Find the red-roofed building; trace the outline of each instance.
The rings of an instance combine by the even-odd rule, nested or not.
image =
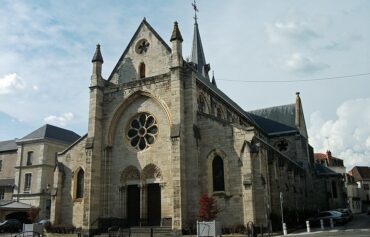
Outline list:
[[[343,175],[346,174],[346,171],[343,160],[339,158],[332,156],[331,151],[329,150],[325,153],[316,153],[314,154],[314,158],[316,163],[319,163],[327,167],[337,173],[339,173]]]

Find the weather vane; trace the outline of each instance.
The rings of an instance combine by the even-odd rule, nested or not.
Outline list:
[[[197,22],[197,12],[199,12],[198,7],[197,9],[196,1],[194,0],[194,2],[192,4],[194,11],[194,17],[196,24]]]

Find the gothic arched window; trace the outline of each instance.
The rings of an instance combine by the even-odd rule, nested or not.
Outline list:
[[[145,78],[145,65],[142,61],[142,63],[140,63],[139,68],[139,74],[140,78]]]
[[[81,169],[80,169],[77,174],[76,187],[76,199],[81,198],[83,198],[84,186],[84,171]]]
[[[201,112],[205,112],[205,100],[203,96],[201,94],[198,99],[198,110]]]
[[[213,191],[225,191],[224,172],[224,167],[223,160],[221,157],[217,156],[213,159],[212,163],[212,167],[213,185]]]

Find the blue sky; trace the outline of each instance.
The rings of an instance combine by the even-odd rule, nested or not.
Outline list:
[[[300,91],[311,143],[318,153],[330,148],[333,154],[344,159],[347,166],[360,165],[370,165],[370,90],[370,1],[365,0],[349,1],[294,0],[290,1],[199,0],[199,25],[206,58],[214,71],[218,86],[246,110],[250,110],[295,102],[295,91]],[[97,43],[101,44],[104,59],[103,76],[108,76],[144,16],[158,33],[169,43],[173,22],[177,20],[184,39],[183,45],[184,56],[190,56],[193,26],[193,13],[190,0],[176,1],[167,0],[81,1],[32,1],[0,0],[0,141],[23,136],[47,122],[73,130],[82,135],[86,132],[88,107],[88,88],[91,71],[91,59]],[[299,80],[333,77],[367,73],[368,75],[331,80],[308,82],[293,82]],[[251,83],[233,82],[227,80],[256,81],[274,81],[287,80],[292,82]]]

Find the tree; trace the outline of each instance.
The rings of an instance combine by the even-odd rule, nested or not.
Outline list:
[[[40,208],[33,206],[28,210],[27,215],[28,220],[32,223],[35,221],[39,214],[40,210]]]
[[[198,213],[198,217],[199,217],[201,221],[209,221],[214,220],[219,212],[219,209],[217,208],[217,204],[216,200],[212,197],[209,197],[207,193],[205,193],[201,195],[198,201],[199,206]]]

